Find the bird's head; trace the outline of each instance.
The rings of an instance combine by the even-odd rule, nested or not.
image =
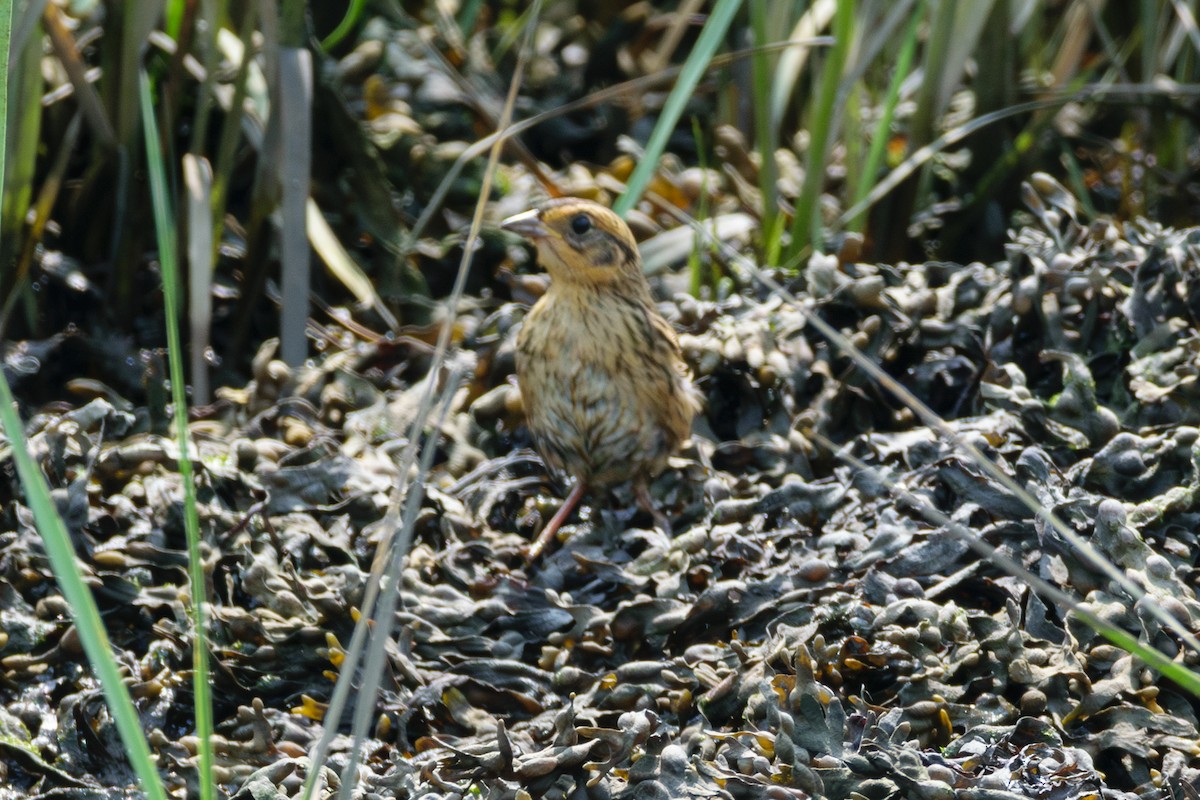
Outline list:
[[[545,267],[555,282],[565,286],[611,287],[618,284],[645,286],[641,260],[634,237],[625,222],[611,210],[597,203],[576,198],[560,198],[546,203],[540,207],[508,218],[501,224],[504,229],[517,233],[533,242],[537,250],[539,263]]]

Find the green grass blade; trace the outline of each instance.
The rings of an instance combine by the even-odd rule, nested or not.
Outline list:
[[[190,459],[183,363],[184,355],[179,332],[180,299],[175,218],[171,206],[165,166],[160,148],[149,75],[140,69],[139,78],[140,103],[156,233],[161,262],[170,378],[176,437],[179,450],[178,466],[184,493],[184,518],[189,557],[189,574],[193,636],[193,674],[194,708],[198,746],[201,797],[206,800],[214,799],[212,741],[213,720],[212,715],[206,627],[207,606],[192,464]]]
[[[184,0],[168,0],[165,5],[163,30],[171,39],[178,40],[185,12],[185,4]]]
[[[857,205],[867,196],[874,184],[885,153],[903,82],[910,72],[915,54],[920,22],[923,16],[925,2],[921,2],[917,9],[913,10],[884,100],[883,111],[875,128],[864,166],[855,190],[852,205]],[[865,211],[852,218],[848,225],[849,230],[860,232],[865,228],[866,216]]]
[[[4,187],[7,139],[7,131],[8,91],[7,80],[9,73],[8,68],[12,28],[13,5],[12,0],[0,0],[0,64],[4,64],[3,77],[0,81],[0,187]]]
[[[335,29],[322,40],[320,44],[322,51],[329,52],[334,48],[347,36],[352,32],[358,23],[366,6],[366,0],[352,0],[343,18]]]
[[[1155,0],[1141,0],[1139,7],[1140,25],[1142,32],[1140,52],[1141,58],[1141,81],[1148,82],[1153,79],[1157,71],[1157,55],[1161,41],[1160,36],[1160,16],[1159,9],[1160,3]]]
[[[20,248],[26,215],[33,195],[43,117],[40,101],[43,90],[43,81],[40,71],[42,44],[40,36],[30,36],[19,50],[13,50],[10,38],[10,57],[16,58],[11,71],[5,70],[3,74],[11,77],[6,88],[9,97],[5,116],[0,119],[0,125],[7,126],[10,149],[6,150],[6,173],[0,187],[2,194],[0,205],[0,285],[4,292],[16,291],[15,276],[10,270]],[[28,314],[32,315],[33,309],[26,290],[21,296]]]
[[[924,145],[934,138],[938,112],[938,99],[942,93],[942,85],[949,79],[945,74],[950,56],[950,37],[953,31],[956,5],[951,3],[934,3],[929,6],[930,18],[926,23],[930,28],[927,44],[922,55],[923,79],[919,90],[911,124],[911,135],[916,145]]]
[[[669,138],[679,120],[684,108],[724,38],[731,22],[741,4],[740,0],[717,0],[712,12],[685,63],[675,86],[672,91],[652,132],[644,154],[627,182],[625,192],[614,204],[614,212],[623,215],[637,203],[657,168],[658,161],[664,151]]]
[[[809,118],[810,143],[807,155],[804,186],[797,200],[791,229],[792,237],[787,252],[788,259],[820,239],[820,195],[824,187],[825,161],[837,123],[835,112],[844,69],[852,43],[857,3],[844,0],[838,4],[833,23],[835,42],[822,69],[821,85]]]
[[[762,200],[762,236],[764,263],[777,263],[782,243],[782,217],[780,213],[777,187],[778,173],[775,158],[778,141],[778,130],[771,114],[772,56],[764,47],[771,38],[766,3],[754,2],[749,6],[755,47],[752,63],[755,132],[757,146],[761,159],[759,175],[759,188]]]
[[[474,30],[480,13],[483,7],[483,0],[468,0],[461,5],[456,18],[460,31],[464,37],[469,37]]]

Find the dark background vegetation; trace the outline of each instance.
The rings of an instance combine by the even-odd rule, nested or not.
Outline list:
[[[453,18],[424,5],[378,2],[352,12],[336,4],[285,4],[261,19],[256,5],[171,3],[163,35],[154,6],[97,3],[80,16],[70,7],[42,3],[44,24],[18,23],[9,124],[10,166],[0,241],[6,337],[52,347],[51,368],[23,385],[29,399],[53,397],[64,379],[103,375],[140,403],[163,346],[156,252],[137,111],[136,70],[143,65],[155,80],[157,116],[175,192],[181,252],[187,241],[180,156],[190,151],[217,170],[210,211],[216,232],[210,363],[216,385],[243,381],[259,342],[278,332],[279,241],[294,234],[278,216],[285,156],[276,149],[280,124],[265,103],[297,88],[270,83],[281,47],[306,46],[313,55],[311,196],[401,324],[428,325],[433,302],[448,290],[464,220],[477,200],[482,157],[448,180],[447,168],[464,146],[491,131],[517,56],[518,28],[528,7],[506,3],[464,3]],[[667,197],[693,216],[736,205],[758,219],[789,213],[803,191],[815,193],[821,224],[817,242],[797,235],[779,249],[776,229],[758,235],[759,257],[777,252],[802,281],[804,248],[838,251],[848,230],[862,230],[861,259],[884,261],[999,259],[1022,179],[1040,169],[1055,175],[1098,211],[1124,219],[1146,214],[1169,225],[1196,217],[1193,26],[1168,3],[1005,2],[985,3],[851,3],[848,52],[785,42],[805,15],[830,28],[838,22],[816,4],[777,4],[757,30],[748,4],[726,33],[724,58],[710,66],[669,140],[669,171],[703,164],[738,182],[707,188],[713,200]],[[517,106],[518,119],[592,97],[604,87],[628,86],[608,99],[549,118],[508,145],[505,160],[540,172],[623,179],[630,154],[650,136],[671,80],[664,72],[683,62],[705,21],[702,5],[550,3]],[[1044,108],[1004,116],[938,151],[907,179],[878,199],[861,223],[848,224],[837,215],[921,147],[977,119],[1032,101],[1045,101]],[[313,295],[330,308],[354,303],[342,283],[311,259]],[[505,250],[494,243],[477,256],[471,287],[507,294],[491,277]],[[907,31],[904,9],[915,22],[915,57],[896,94],[888,94]],[[242,71],[234,53],[211,35],[214,22],[253,48],[253,69]],[[829,107],[818,107],[829,60],[837,58],[844,76]],[[215,89],[250,94],[246,112],[231,114],[209,94]],[[886,136],[883,158],[872,175],[860,174],[867,146]],[[584,179],[572,191],[611,196],[619,183]],[[830,142],[822,154],[806,149],[820,127]],[[772,104],[768,92],[786,80],[795,88]],[[777,189],[759,179],[767,165],[781,178]],[[799,50],[807,59],[799,70],[782,61]],[[413,239],[410,226],[425,213],[429,223]],[[877,127],[890,102],[896,106],[889,127]],[[768,80],[755,76],[755,47]],[[381,319],[365,312],[364,323],[381,330]],[[449,191],[429,206],[443,180]]]

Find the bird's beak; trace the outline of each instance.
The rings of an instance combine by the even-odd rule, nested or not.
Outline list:
[[[551,233],[550,229],[540,220],[540,213],[537,208],[506,218],[501,224],[502,229],[516,233],[528,239],[534,240],[549,237]]]

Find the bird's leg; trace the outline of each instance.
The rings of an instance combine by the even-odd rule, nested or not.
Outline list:
[[[657,527],[663,531],[668,537],[672,536],[672,528],[669,519],[665,513],[661,511],[651,496],[645,478],[637,478],[633,484],[634,494],[640,507],[651,515]]]
[[[562,505],[529,548],[527,552],[527,560],[531,562],[537,559],[578,504],[586,490],[586,484],[578,479]]]

